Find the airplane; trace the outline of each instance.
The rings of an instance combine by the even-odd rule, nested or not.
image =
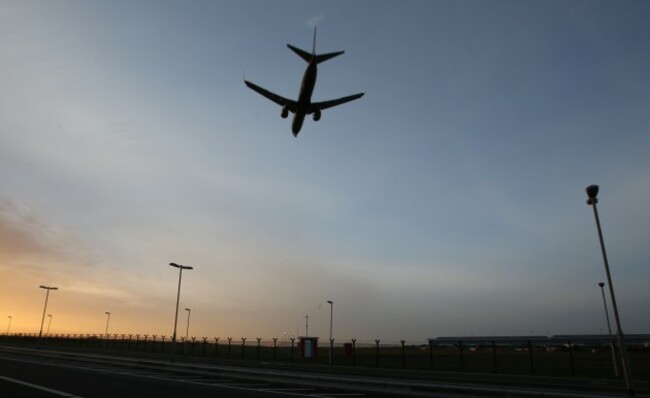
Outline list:
[[[282,106],[281,117],[286,119],[289,112],[293,112],[292,131],[295,138],[300,131],[306,115],[313,115],[313,121],[320,121],[322,110],[355,100],[363,96],[365,92],[360,93],[328,101],[318,102],[311,102],[311,97],[315,86],[317,75],[317,65],[320,63],[335,57],[344,53],[344,51],[335,52],[323,54],[316,54],[316,28],[314,31],[312,54],[289,44],[286,46],[308,63],[302,81],[297,101],[287,99],[279,95],[265,89],[245,79],[244,80],[246,86],[279,105]]]

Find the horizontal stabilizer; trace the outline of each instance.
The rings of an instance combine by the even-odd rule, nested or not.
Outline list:
[[[315,56],[316,63],[320,63],[335,57],[344,53],[344,51],[334,52],[333,53],[321,54],[320,55],[307,52],[294,46],[287,44],[288,49],[289,48],[302,58],[306,62],[310,63]]]
[[[308,63],[312,61],[313,54],[310,53],[296,47],[289,44],[287,44],[287,47],[291,49],[293,51]]]
[[[316,55],[316,62],[319,63],[323,62],[335,57],[344,53],[344,51],[337,51],[339,52],[328,53],[326,54]]]

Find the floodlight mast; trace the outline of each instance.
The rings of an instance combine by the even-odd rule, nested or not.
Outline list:
[[[50,331],[51,324],[53,316],[51,314],[47,314],[47,315],[49,318],[48,325],[46,333],[46,335],[49,335]]]
[[[47,306],[49,295],[50,290],[58,290],[58,288],[57,287],[53,287],[42,285],[38,287],[44,289],[47,291],[45,301],[43,313],[42,320],[39,332],[39,336],[37,344],[37,349],[40,349],[40,344],[42,333]]]
[[[610,321],[609,316],[605,295],[604,288],[605,282],[599,282],[598,285],[600,288],[602,296],[608,331],[608,335],[610,342],[610,344],[612,355],[613,364],[615,376],[617,379],[619,376],[618,366],[616,357],[614,340],[613,340]]]
[[[177,324],[178,318],[178,313],[180,294],[181,287],[182,273],[184,269],[188,270],[192,270],[194,267],[181,265],[174,263],[169,263],[169,265],[179,269],[179,278],[177,296],[175,315],[174,328],[172,340],[172,349],[171,362],[174,362],[175,351],[176,347]]]
[[[187,340],[188,342],[189,336],[189,329],[190,321],[191,309],[189,308],[185,308],[185,312],[186,310],[188,314],[187,321],[186,333],[185,340],[183,346],[183,354],[187,353],[186,352]]]
[[[107,316],[107,321],[105,331],[105,337],[106,335],[108,340],[108,333],[110,320],[111,312],[106,311],[105,313]]]
[[[329,365],[332,365],[333,355],[333,341],[332,337],[333,325],[333,301],[327,299],[327,303],[330,304],[330,328],[329,339],[330,344],[328,353],[329,353],[328,357],[328,361]]]
[[[597,229],[602,256],[606,273],[607,280],[617,329],[617,336],[622,363],[623,370],[627,391],[630,396],[636,396],[634,382],[630,370],[629,360],[626,349],[624,335],[621,327],[619,315],[607,257],[598,213],[596,204],[598,203],[597,195],[599,190],[599,185],[591,185],[586,188],[586,192],[588,196],[586,203],[593,207],[594,215]]]

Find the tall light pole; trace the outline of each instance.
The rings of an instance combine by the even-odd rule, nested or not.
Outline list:
[[[51,324],[52,322],[52,318],[53,316],[51,314],[47,314],[48,318],[49,316],[48,327],[46,333],[46,335],[49,335],[50,331]]]
[[[109,334],[108,336],[109,324],[110,320],[111,312],[106,311],[105,314],[107,315],[107,319],[105,331],[105,338],[104,345],[105,349],[108,345],[109,343]]]
[[[7,336],[9,333],[12,320],[12,316],[8,316],[9,321],[7,329]]]
[[[617,330],[617,336],[622,362],[626,386],[629,395],[635,396],[635,391],[634,382],[630,370],[629,361],[625,344],[623,331],[622,330],[613,286],[605,247],[600,223],[596,205],[598,201],[597,196],[599,189],[598,185],[591,185],[586,188],[586,192],[588,197],[586,203],[593,207],[601,251],[604,263],[611,300],[614,313]]]
[[[39,332],[39,336],[37,345],[37,349],[41,348],[40,347],[40,344],[42,333],[45,316],[46,312],[47,306],[50,290],[58,290],[58,288],[56,287],[52,287],[41,285],[38,287],[46,290],[46,295],[43,313],[41,325]]]
[[[187,341],[189,337],[189,327],[190,321],[191,309],[189,308],[185,308],[185,309],[187,312],[187,323],[185,341],[183,347],[183,351],[184,355],[186,353],[186,349]]]
[[[330,343],[329,352],[329,362],[330,366],[332,364],[333,350],[333,341],[332,337],[333,325],[333,301],[329,300],[326,301],[330,304],[330,326],[329,339]]]
[[[175,351],[176,347],[177,321],[178,319],[178,311],[180,295],[182,275],[184,269],[188,270],[192,270],[194,268],[190,266],[185,266],[174,263],[170,263],[169,265],[179,269],[179,277],[177,297],[176,307],[175,314],[174,328],[172,340],[172,349],[171,362],[174,362]]]
[[[107,315],[107,319],[105,331],[105,335],[107,338],[108,340],[108,335],[109,325],[111,313],[111,312],[106,311],[105,314]]]
[[[615,346],[614,341],[612,335],[607,305],[604,290],[604,282],[599,282],[598,285],[601,290],[604,307],[605,312],[609,338],[612,355],[613,364],[615,373],[615,377],[619,377],[618,365],[617,363],[615,351]]]

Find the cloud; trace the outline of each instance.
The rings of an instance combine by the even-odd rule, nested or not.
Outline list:
[[[63,260],[68,256],[70,248],[70,242],[63,231],[47,223],[26,206],[21,206],[8,199],[2,199],[0,203],[0,250],[2,254],[1,260],[5,263],[9,258],[13,261],[28,262],[47,259]]]
[[[314,28],[317,27],[324,18],[323,14],[318,16],[313,16],[308,18],[306,23],[310,28]]]

